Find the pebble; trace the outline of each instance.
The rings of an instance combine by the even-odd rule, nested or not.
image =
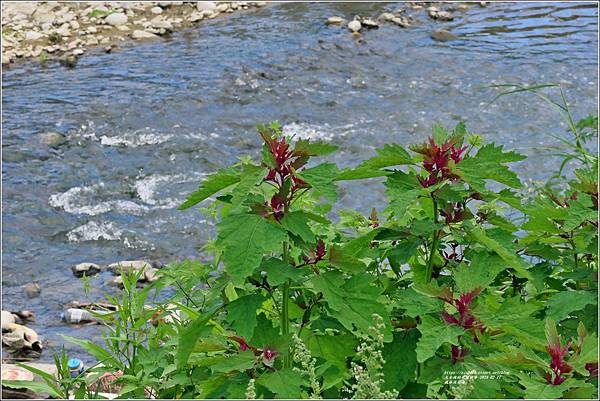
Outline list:
[[[16,319],[14,315],[10,312],[2,310],[1,313],[1,325],[3,330],[8,324],[12,324],[16,323]]]
[[[25,40],[30,41],[35,41],[43,37],[44,35],[38,32],[34,31],[29,31],[25,33]]]
[[[135,39],[146,39],[157,38],[158,36],[152,33],[146,31],[140,30],[134,30],[132,34],[132,38]]]
[[[229,9],[229,5],[224,3],[217,4],[216,11],[221,12],[225,12]]]
[[[441,11],[435,7],[429,7],[428,10],[428,15],[432,18],[436,20],[443,21],[452,21],[454,18],[452,14],[450,12],[446,11]]]
[[[348,22],[348,29],[353,32],[358,32],[361,30],[362,26],[360,22],[356,20],[355,20]]]
[[[373,20],[371,19],[363,19],[361,22],[362,26],[363,26],[369,29],[379,28],[379,24]]]
[[[127,261],[124,261],[113,263],[108,266],[108,270],[114,273],[120,273],[123,271],[130,271],[132,270],[136,272],[144,269],[148,269],[153,267],[151,263],[143,260],[131,260]]]
[[[56,148],[63,144],[67,142],[65,135],[55,132],[46,132],[38,135],[41,143],[47,146],[51,147]]]
[[[105,22],[109,25],[114,26],[118,26],[126,24],[128,21],[128,16],[123,13],[112,13],[105,18]]]
[[[327,19],[327,24],[342,24],[345,20],[344,18],[337,16],[332,16]]]
[[[382,13],[378,18],[378,20],[383,21],[392,21],[395,17],[395,15],[391,13],[389,13],[385,12],[387,13]]]
[[[203,19],[204,17],[204,15],[200,13],[196,12],[194,12],[188,17],[188,21],[193,22],[191,23],[197,22]]]
[[[215,2],[209,1],[200,1],[196,2],[196,7],[198,11],[214,11],[217,7]]]
[[[41,293],[41,288],[38,283],[29,283],[24,286],[25,294],[30,298],[34,298],[40,295]]]
[[[407,18],[403,17],[395,17],[390,21],[392,22],[399,26],[403,28],[406,28],[410,26],[411,25]]]
[[[160,7],[152,7],[150,11],[152,12],[150,13],[157,14],[161,14],[163,11],[164,10]]]
[[[442,29],[435,29],[431,34],[431,38],[438,41],[449,41],[458,39],[458,36],[446,30]]]
[[[77,277],[89,276],[94,275],[100,272],[101,268],[99,265],[92,263],[85,262],[75,265],[71,268],[74,275]]]

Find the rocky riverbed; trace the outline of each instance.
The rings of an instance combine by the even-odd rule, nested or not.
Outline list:
[[[52,58],[60,58],[68,64],[73,64],[79,56],[84,55],[90,48],[101,47],[108,53],[125,40],[151,40],[170,33],[174,30],[191,26],[205,19],[211,19],[222,15],[252,8],[265,6],[267,2],[214,2],[208,1],[186,2],[53,2],[2,2],[2,65],[38,57],[42,61]]]
[[[3,66],[3,228],[3,309],[9,311],[33,311],[36,319],[25,324],[42,337],[44,348],[39,361],[51,363],[53,353],[64,347],[69,354],[90,363],[94,360],[60,336],[64,334],[101,343],[98,324],[68,324],[61,317],[74,301],[98,303],[107,294],[118,294],[119,281],[108,266],[118,261],[145,260],[154,268],[176,260],[201,258],[203,245],[214,236],[213,220],[200,210],[179,211],[175,209],[207,174],[238,161],[237,155],[260,153],[261,142],[253,126],[278,119],[287,135],[326,141],[341,148],[329,160],[341,168],[352,167],[375,154],[374,149],[391,142],[407,144],[425,141],[435,121],[451,128],[462,119],[472,132],[531,157],[514,167],[522,179],[545,180],[560,164],[548,156],[550,146],[560,146],[548,134],[564,134],[565,129],[554,109],[526,95],[502,98],[490,104],[497,92],[488,85],[510,82],[531,83],[557,82],[563,86],[577,120],[597,110],[598,7],[593,3],[523,3],[491,2],[487,4],[417,3],[281,2],[257,9],[221,13],[215,18],[204,17],[198,24],[152,40],[128,40],[133,31],[116,31],[111,53],[103,53],[108,44],[87,47],[74,69],[58,63],[59,51],[49,54],[50,60],[40,64],[37,57]],[[384,187],[377,181],[344,184],[340,189],[340,207],[366,213],[385,202]],[[161,14],[152,14],[149,5],[142,14],[148,21],[184,8],[189,13],[199,12],[197,3],[166,6]],[[345,23],[326,23],[333,16],[362,25],[358,33],[352,33]],[[431,35],[440,28],[457,36],[441,41]],[[452,14],[453,21],[440,20],[440,11]],[[404,17],[411,23],[407,28],[396,22]],[[75,57],[69,51],[59,57]]]

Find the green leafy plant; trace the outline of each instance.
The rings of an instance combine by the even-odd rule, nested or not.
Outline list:
[[[193,398],[589,398],[597,397],[597,343],[598,199],[597,156],[586,150],[585,142],[597,135],[597,119],[589,118],[567,125],[582,143],[561,154],[573,169],[573,176],[556,175],[554,182],[525,197],[520,179],[510,166],[526,157],[495,144],[488,144],[461,123],[450,130],[436,124],[426,142],[408,147],[388,143],[371,158],[341,171],[334,163],[316,161],[336,150],[334,145],[286,137],[277,122],[257,127],[263,143],[259,161],[248,157],[207,177],[179,208],[186,209],[210,202],[204,210],[216,223],[217,237],[206,245],[202,260],[175,262],[161,270],[161,279],[140,290],[136,285],[141,273],[123,274],[124,292],[110,300],[119,307],[115,313],[100,316],[108,322],[105,347],[71,338],[103,364],[90,370],[97,373],[118,372],[119,394],[124,397]],[[332,217],[339,181],[382,179],[388,204],[365,216],[355,211],[341,211],[339,221]],[[561,108],[567,118],[573,121],[569,108]],[[529,88],[536,93],[543,87]]]

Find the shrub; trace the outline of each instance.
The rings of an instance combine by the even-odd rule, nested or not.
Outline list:
[[[104,349],[89,342],[78,341],[110,371],[121,370],[122,397],[142,397],[148,394],[161,398],[588,398],[597,397],[597,229],[598,225],[597,156],[587,152],[584,141],[597,136],[597,119],[589,118],[568,125],[578,140],[571,153],[561,155],[577,165],[571,178],[556,177],[525,201],[520,179],[508,166],[526,157],[494,144],[486,144],[461,123],[450,131],[437,124],[427,142],[406,148],[398,144],[388,144],[354,168],[341,170],[333,163],[312,161],[337,150],[333,145],[285,137],[278,122],[257,128],[264,142],[259,163],[249,158],[211,174],[181,206],[184,210],[211,198],[212,204],[205,211],[216,219],[217,238],[205,247],[212,259],[171,264],[157,283],[137,291],[133,275],[127,279],[121,305]],[[337,198],[337,181],[383,178],[388,205],[367,217],[348,212],[340,222],[330,221],[332,207]],[[169,286],[177,287],[175,296],[149,310],[143,307],[151,293]]]

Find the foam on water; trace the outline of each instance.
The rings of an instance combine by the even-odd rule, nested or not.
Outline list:
[[[132,131],[128,131],[117,135],[108,135],[104,134],[99,136],[98,131],[100,130],[92,120],[86,124],[83,124],[73,135],[81,138],[98,142],[103,146],[116,147],[124,147],[133,148],[148,145],[155,145],[167,142],[173,138],[174,134],[155,132],[149,127],[142,129]]]
[[[96,197],[107,192],[104,183],[100,183],[89,186],[78,186],[70,189],[63,193],[54,194],[49,197],[49,201],[50,205],[56,208],[60,208],[71,214],[80,214],[94,216],[112,211],[124,214],[129,214],[140,215],[149,210],[146,206],[138,204],[132,201],[123,199],[103,201],[98,201]]]
[[[116,146],[135,147],[147,145],[154,145],[163,143],[168,141],[174,136],[171,134],[163,134],[147,133],[131,132],[118,136],[111,136],[111,137],[104,135],[100,137],[100,144],[107,146]]]
[[[305,123],[290,123],[283,126],[283,133],[287,136],[293,136],[298,139],[330,141],[337,136],[343,135],[343,133],[334,132],[331,127],[327,126],[313,125]]]
[[[123,231],[115,226],[114,222],[102,222],[90,221],[85,224],[77,227],[67,233],[67,239],[71,242],[80,242],[104,240],[109,241],[120,241],[123,235]]]
[[[198,173],[191,175],[182,174],[172,175],[166,175],[154,174],[143,177],[137,177],[136,181],[133,186],[138,196],[145,204],[149,205],[154,209],[163,209],[176,208],[185,198],[189,191],[185,190],[177,193],[178,197],[166,196],[161,196],[161,192],[168,188],[172,190],[178,185],[191,182],[197,182],[206,175],[202,173]]]

